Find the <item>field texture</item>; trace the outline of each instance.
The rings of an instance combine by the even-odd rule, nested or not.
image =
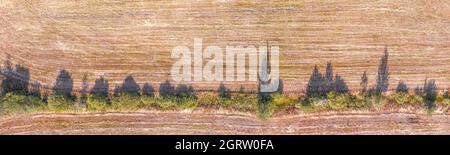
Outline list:
[[[84,135],[89,134],[165,134],[173,135],[186,134],[231,134],[229,135],[237,134],[242,135],[249,134],[253,135],[258,134],[367,134],[450,134],[450,119],[448,115],[437,114],[432,116],[403,113],[386,113],[382,114],[366,113],[319,114],[303,115],[298,115],[271,119],[266,121],[262,121],[250,115],[242,114],[192,113],[166,112],[162,113],[111,113],[78,115],[74,114],[39,114],[28,116],[0,120],[0,134],[80,134]]]
[[[386,46],[390,54],[389,60],[391,89],[395,88],[399,80],[403,80],[411,87],[422,85],[426,78],[436,79],[439,88],[444,89],[450,86],[450,2],[446,0],[346,0],[250,1],[216,0],[182,1],[105,0],[58,1],[50,0],[1,0],[0,5],[0,60],[4,62],[8,60],[15,64],[20,64],[29,69],[32,80],[50,88],[55,80],[59,70],[64,69],[70,72],[74,81],[74,89],[80,89],[83,75],[87,75],[91,85],[99,75],[104,75],[109,81],[111,89],[130,73],[141,86],[147,81],[156,87],[165,80],[170,78],[170,69],[175,60],[170,58],[170,50],[178,45],[186,45],[192,49],[194,38],[203,38],[203,46],[216,45],[223,47],[230,45],[263,45],[267,43],[280,46],[280,62],[281,78],[286,92],[303,92],[307,83],[314,65],[319,65],[322,72],[326,69],[324,65],[329,61],[335,66],[334,72],[342,76],[352,90],[359,89],[361,75],[367,70],[370,86],[375,83],[377,67]],[[191,82],[196,90],[217,90],[219,83]],[[243,84],[248,89],[256,88],[255,83],[230,83],[226,86],[236,90]]]

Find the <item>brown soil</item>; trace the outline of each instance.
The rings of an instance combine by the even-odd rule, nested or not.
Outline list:
[[[151,134],[177,135],[180,134],[237,134],[241,135],[250,134],[450,134],[450,117],[444,114],[428,115],[423,115],[404,113],[357,113],[323,114],[307,114],[295,115],[273,118],[266,120],[261,120],[249,114],[231,114],[212,112],[207,113],[189,112],[138,112],[134,113],[108,113],[86,114],[57,114],[53,113],[37,114],[12,118],[5,118],[0,121],[0,134],[101,134],[132,134]]]

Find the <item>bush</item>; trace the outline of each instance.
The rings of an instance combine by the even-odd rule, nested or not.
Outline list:
[[[58,93],[54,93],[54,94],[48,97],[48,108],[53,111],[58,112],[67,111],[76,110],[74,102],[69,96]]]
[[[109,103],[108,98],[105,94],[99,93],[94,93],[96,94],[92,94],[88,95],[87,101],[86,102],[87,110],[92,111],[107,111],[109,107]]]
[[[348,106],[352,108],[357,108],[370,107],[372,104],[372,98],[369,94],[365,93],[358,93],[358,94],[354,96],[354,101]]]
[[[329,92],[327,96],[327,101],[329,107],[334,110],[343,110],[349,107],[354,101],[353,97],[351,94],[345,93],[341,93]]]
[[[29,96],[22,94],[11,93],[7,93],[1,100],[2,105],[1,110],[1,114],[10,115],[14,114],[18,114],[30,112],[42,111],[46,109],[47,107],[45,103],[39,98],[34,96]]]
[[[215,107],[219,107],[221,105],[222,101],[229,100],[229,98],[231,98],[231,96],[229,97],[222,97],[211,92],[206,92],[198,95],[198,106],[203,107],[210,107],[208,108]]]
[[[177,103],[177,99],[174,97],[161,97],[163,98],[158,98],[157,103],[157,107],[163,110],[172,110],[179,109],[179,107]]]
[[[127,93],[120,94],[122,95],[112,97],[111,101],[111,105],[114,110],[119,111],[133,111],[138,110],[140,105],[141,105],[141,100],[139,95],[138,95]]]
[[[302,100],[301,104],[301,108],[305,108],[304,109],[309,111],[310,110],[315,110],[324,109],[328,108],[328,103],[326,98],[322,97],[306,97]]]
[[[142,108],[149,109],[157,107],[159,107],[159,101],[157,97],[148,95],[144,95],[140,97],[140,101],[141,105]]]
[[[394,94],[390,97],[391,102],[402,105],[405,104],[422,104],[423,102],[423,97],[419,95],[412,95],[406,92],[398,92]]]
[[[278,109],[290,107],[290,106],[294,106],[295,104],[295,100],[286,95],[279,93],[275,93],[273,94],[272,95],[272,104]]]
[[[227,106],[234,109],[238,110],[249,111],[256,111],[258,106],[258,95],[247,95],[243,93],[239,93],[231,97],[231,99],[222,98],[221,101],[222,105]]]
[[[450,105],[450,92],[447,90],[443,95],[439,96],[439,100],[438,101],[443,104],[448,105]]]
[[[198,102],[198,106],[205,107],[211,107],[230,108],[236,110],[251,111],[255,111],[257,110],[258,102],[258,96],[256,95],[247,95],[243,93],[234,94],[226,97],[222,97],[219,95],[212,93],[201,93],[203,94],[199,94],[197,102]]]
[[[424,102],[423,96],[419,95],[410,95],[409,102],[412,104],[423,104]]]
[[[405,92],[398,92],[392,95],[394,96],[390,97],[393,99],[391,99],[394,103],[402,105],[402,104],[406,104],[410,103],[410,97],[409,93]]]

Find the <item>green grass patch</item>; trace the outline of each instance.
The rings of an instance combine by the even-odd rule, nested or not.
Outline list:
[[[438,97],[438,102],[445,105],[450,105],[450,92],[447,90],[444,94]]]
[[[69,96],[57,93],[55,93],[48,97],[48,106],[49,110],[56,112],[73,111],[77,111],[74,100]]]
[[[86,102],[86,109],[89,111],[98,111],[103,112],[108,110],[110,105],[109,100],[107,95],[100,93],[95,93],[97,94],[92,94],[88,95]]]
[[[16,93],[7,93],[2,97],[1,102],[1,114],[4,115],[10,115],[21,114],[26,113],[43,111],[47,109],[47,107],[46,103],[42,101],[39,97],[24,95],[26,94]]]

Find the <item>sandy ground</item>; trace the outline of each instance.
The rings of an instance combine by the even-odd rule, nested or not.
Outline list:
[[[321,114],[308,114],[296,115],[273,118],[266,120],[261,120],[251,115],[243,114],[230,114],[183,112],[137,112],[135,113],[112,113],[90,114],[58,114],[50,113],[29,115],[12,118],[5,118],[0,121],[0,134],[74,134],[78,135],[103,134],[147,135],[158,134],[170,135],[185,134],[205,134],[209,135],[222,134],[237,134],[241,135],[252,134],[367,134],[450,134],[450,116],[441,114],[431,115],[422,115],[403,113],[391,113],[377,114],[373,113]]]

